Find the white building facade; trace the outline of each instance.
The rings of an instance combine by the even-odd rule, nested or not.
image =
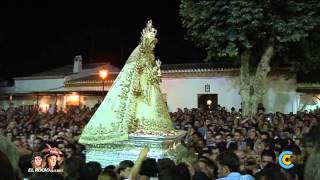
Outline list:
[[[76,105],[93,107],[99,100],[101,101],[121,70],[109,64],[88,64],[83,66],[75,61],[75,64],[50,71],[37,74],[32,76],[15,78],[15,86],[1,89],[1,95],[0,105],[5,108],[11,103],[17,106],[38,106],[45,110],[52,104],[56,104],[60,108],[65,108],[71,105]],[[219,105],[228,109],[233,107],[239,109],[241,105],[241,98],[239,94],[240,87],[239,68],[235,67],[222,66],[214,63],[199,63],[197,64],[184,64],[162,65],[162,77],[161,88],[168,106],[169,111],[173,112],[180,108],[204,108],[208,99],[212,102],[211,106]],[[295,113],[301,110],[311,110],[315,108],[319,105],[319,100],[317,92],[311,91],[303,92],[304,88],[320,89],[320,83],[307,84],[297,83],[295,74],[290,73],[285,69],[279,69],[269,73],[267,82],[265,86],[265,94],[263,103],[267,112],[272,112]],[[109,75],[106,81],[104,81],[104,88],[106,92],[102,92],[102,82],[97,72],[102,68],[109,69]]]

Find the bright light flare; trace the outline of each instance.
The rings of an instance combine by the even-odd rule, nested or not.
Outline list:
[[[108,71],[104,69],[103,69],[99,71],[99,74],[102,80],[105,80],[106,79],[108,75]]]

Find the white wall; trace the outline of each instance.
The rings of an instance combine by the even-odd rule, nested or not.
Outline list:
[[[162,78],[161,89],[162,87],[162,93],[166,94],[169,111],[173,112],[177,110],[177,108],[194,108],[198,107],[198,94],[218,94],[218,104],[227,108],[235,107],[236,109],[240,108],[241,98],[239,94],[239,77],[233,76],[219,76],[217,77],[197,77],[175,78]],[[296,112],[299,107],[299,96],[296,92],[296,83],[295,79],[285,79],[285,77],[279,76],[269,77],[266,86],[266,95],[264,98],[264,105],[266,108],[267,112],[274,112],[278,111],[283,113]],[[18,91],[45,91],[63,86],[64,79],[40,79],[38,80],[15,80],[15,86]],[[90,107],[95,105],[99,97],[91,96],[93,97],[88,96],[80,100],[85,104]],[[34,103],[34,101],[27,99],[19,101],[13,98],[15,105],[30,104]],[[59,107],[65,107],[65,97],[59,97],[57,102]],[[47,103],[53,103],[51,99],[45,98],[41,98],[44,104]],[[210,92],[205,92],[205,85],[210,84]],[[0,103],[1,105],[6,106],[8,101]]]
[[[168,106],[170,112],[175,111],[179,108],[198,108],[198,94],[218,94],[218,104],[219,104],[228,108],[234,107],[239,108],[240,106],[241,98],[238,93],[239,91],[238,78],[228,77],[221,77],[217,78],[211,77],[200,77],[198,78],[195,77],[191,78],[163,78],[161,84],[162,92],[167,94],[167,98]],[[206,83],[210,85],[210,92],[205,92],[205,87]]]
[[[177,108],[198,108],[198,94],[218,94],[218,104],[227,108],[235,107],[236,109],[240,108],[241,98],[239,94],[240,86],[239,81],[239,77],[220,76],[222,77],[208,77],[176,78],[162,78],[161,89],[162,87],[162,93],[167,93],[167,99],[169,111],[172,112],[177,110]],[[267,87],[266,92],[264,99],[264,105],[267,112],[277,112],[277,111],[285,113],[293,112],[295,113],[298,107],[298,96],[296,92],[296,83],[295,79],[285,79],[285,77],[278,76],[269,78],[265,87]],[[210,83],[210,92],[205,92],[205,85]]]

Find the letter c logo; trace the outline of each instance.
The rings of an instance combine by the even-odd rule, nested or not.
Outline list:
[[[293,154],[291,151],[283,151],[279,156],[278,161],[281,167],[283,167],[285,169],[289,169],[293,167],[295,165],[291,162],[291,158]]]

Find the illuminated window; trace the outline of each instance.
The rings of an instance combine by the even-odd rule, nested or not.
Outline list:
[[[68,95],[67,96],[67,103],[66,101],[67,106],[79,106],[80,101],[79,103],[80,98],[78,94],[72,93],[74,94]]]

